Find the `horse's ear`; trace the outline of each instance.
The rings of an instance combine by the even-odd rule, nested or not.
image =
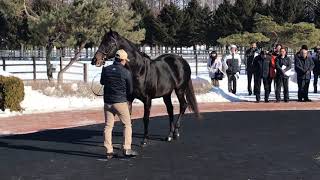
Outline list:
[[[113,33],[112,28],[110,26],[109,31],[111,33]]]

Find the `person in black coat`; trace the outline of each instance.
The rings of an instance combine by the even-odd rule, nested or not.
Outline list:
[[[287,55],[286,49],[285,48],[281,48],[280,53],[276,60],[276,75],[275,80],[276,84],[276,88],[275,92],[276,96],[276,102],[280,102],[280,97],[281,87],[283,87],[284,99],[285,103],[289,101],[289,71],[290,71],[292,67],[292,63],[290,59]]]
[[[253,64],[254,58],[259,55],[256,43],[252,43],[250,49],[247,50],[245,54],[246,58],[245,65],[246,65],[246,69],[248,84],[248,92],[250,96],[252,94],[252,90],[251,83],[253,75],[253,69],[254,71]]]
[[[103,67],[100,81],[101,85],[104,85],[104,112],[105,116],[104,143],[106,149],[107,159],[113,158],[112,133],[115,121],[115,116],[118,116],[124,126],[123,134],[124,138],[123,145],[123,155],[126,157],[131,157],[139,155],[137,152],[131,149],[132,139],[132,124],[128,104],[128,97],[132,94],[133,90],[132,75],[130,71],[124,67],[129,62],[128,55],[125,50],[121,49],[116,52],[115,60],[113,64],[109,66]]]
[[[260,102],[261,83],[261,79],[263,81],[265,92],[265,102],[269,102],[270,88],[270,80],[271,82],[270,75],[270,70],[271,60],[272,58],[270,54],[269,54],[265,51],[261,51],[260,55],[255,58],[253,62],[254,83],[254,93],[256,96],[256,101],[259,102]]]
[[[318,79],[320,75],[320,46],[317,46],[315,49],[315,53],[312,57],[313,61],[315,66],[313,70],[314,78],[314,93],[317,93],[317,89]]]
[[[308,53],[308,47],[305,45],[303,45],[300,51],[300,53],[296,54],[295,59],[295,63],[294,61],[295,66],[295,70],[297,74],[298,90],[298,101],[301,102],[304,100],[304,101],[309,102],[311,101],[308,96],[309,87],[311,76],[311,71],[312,71],[314,67],[314,63],[311,57]]]

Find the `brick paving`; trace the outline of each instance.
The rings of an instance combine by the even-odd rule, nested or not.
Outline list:
[[[44,113],[25,115],[4,118],[0,118],[0,136],[15,134],[22,134],[34,132],[51,129],[58,129],[82,126],[103,123],[104,121],[103,112],[102,108],[100,109],[92,109],[77,111],[54,112],[50,113]],[[199,104],[199,108],[201,113],[208,112],[240,111],[268,111],[291,110],[320,110],[320,102],[302,103],[295,102],[285,103],[276,103],[272,102],[265,104],[267,103],[241,102],[236,103],[203,103]],[[151,113],[151,117],[167,115],[166,109],[164,105],[156,105],[152,106]],[[137,119],[142,118],[143,114],[143,106],[134,106],[133,109],[132,119]],[[175,105],[175,113],[177,114],[179,111],[178,105]]]

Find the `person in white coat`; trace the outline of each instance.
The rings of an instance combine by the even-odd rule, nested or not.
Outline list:
[[[212,85],[216,87],[219,87],[219,80],[222,80],[223,76],[224,78],[223,64],[221,60],[220,58],[219,60],[217,53],[214,51],[213,50],[210,54],[210,55],[209,59],[207,63],[207,67],[209,72],[209,75],[211,79]]]

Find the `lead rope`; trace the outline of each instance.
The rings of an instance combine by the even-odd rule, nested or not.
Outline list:
[[[101,77],[101,73],[97,73],[94,77],[91,84],[91,90],[94,95],[99,96],[103,96],[103,88],[104,86],[99,83],[98,84],[94,83],[96,82],[95,80],[99,77]],[[94,88],[97,86],[98,86],[98,88]]]

